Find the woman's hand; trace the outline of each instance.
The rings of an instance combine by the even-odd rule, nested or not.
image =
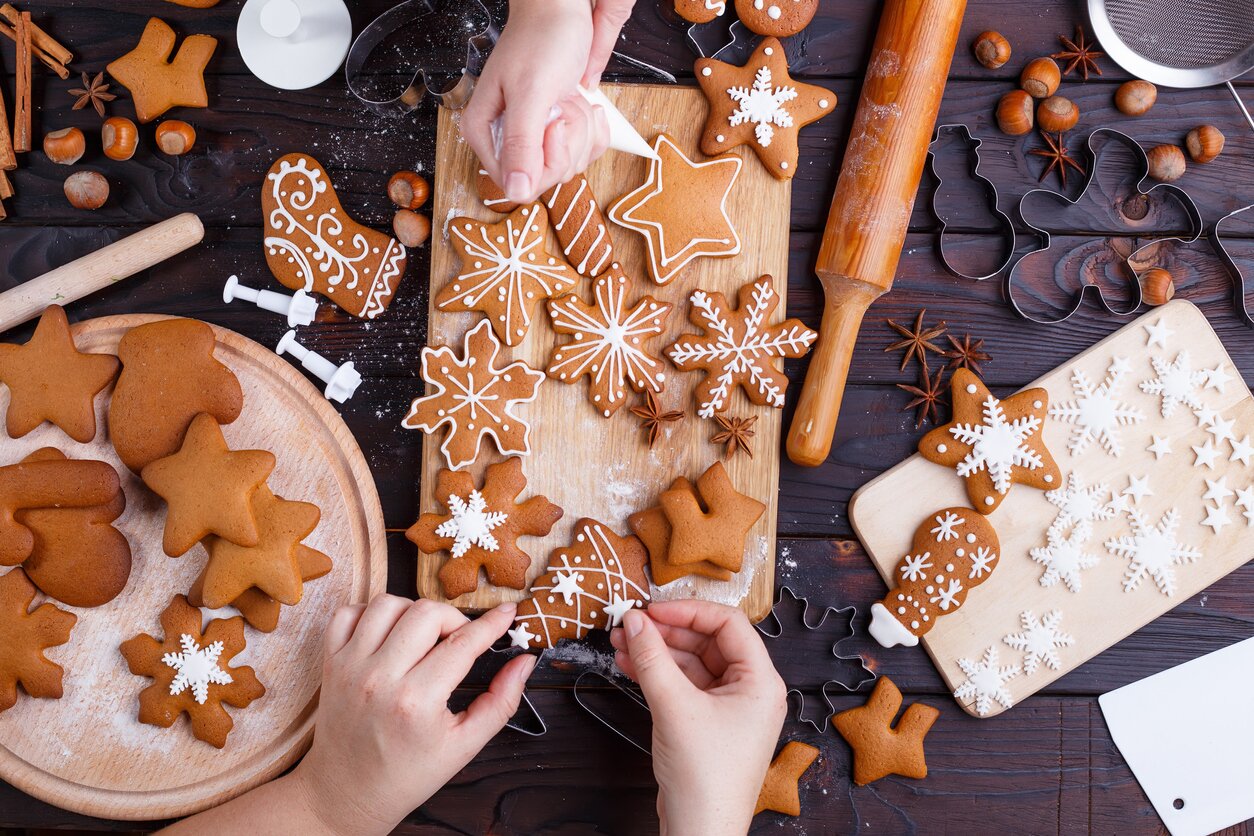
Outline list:
[[[625,615],[624,626],[611,632],[618,666],[641,686],[653,716],[653,757],[655,774],[659,785],[658,810],[664,833],[744,833],[749,827],[765,773],[775,749],[787,708],[786,690],[759,635],[739,609],[702,601],[689,600],[651,604],[646,611],[631,610]]]

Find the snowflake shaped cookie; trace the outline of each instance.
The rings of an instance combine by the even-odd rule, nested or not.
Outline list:
[[[1157,377],[1140,383],[1140,388],[1144,393],[1161,396],[1161,414],[1163,418],[1170,418],[1175,412],[1178,405],[1183,404],[1196,410],[1205,408],[1199,393],[1206,379],[1206,372],[1192,369],[1188,351],[1180,351],[1170,365],[1164,358],[1156,356],[1150,359]]]
[[[1116,357],[1109,367],[1106,377],[1100,385],[1095,385],[1084,370],[1077,368],[1072,370],[1072,383],[1075,395],[1074,399],[1050,405],[1048,412],[1051,417],[1075,425],[1068,447],[1072,455],[1082,454],[1095,439],[1105,451],[1117,457],[1123,452],[1119,432],[1121,427],[1144,421],[1146,417],[1140,410],[1121,401],[1117,396],[1118,388],[1131,370],[1126,358]]]
[[[1047,569],[1040,579],[1040,586],[1049,587],[1062,580],[1071,592],[1079,592],[1082,587],[1080,572],[1097,565],[1099,559],[1087,552],[1086,547],[1092,533],[1091,523],[1079,521],[1064,538],[1062,527],[1051,525],[1047,532],[1047,546],[1030,549],[1030,557]]]
[[[1003,640],[1006,644],[1026,654],[1023,664],[1024,671],[1029,674],[1034,673],[1042,662],[1052,669],[1057,670],[1062,666],[1056,650],[1060,648],[1071,646],[1075,641],[1072,636],[1061,631],[1059,627],[1062,617],[1062,612],[1056,609],[1039,619],[1030,611],[1021,612],[1022,632],[1006,635]]]
[[[215,641],[202,648],[192,635],[184,633],[180,637],[181,652],[164,654],[161,661],[177,673],[170,684],[170,695],[177,695],[190,688],[196,702],[202,706],[207,701],[209,684],[228,685],[233,682],[232,676],[219,666],[219,659],[224,649],[222,641]]]
[[[989,647],[981,660],[977,662],[964,658],[958,660],[958,665],[968,678],[953,692],[957,700],[973,700],[976,713],[981,716],[988,715],[994,700],[1006,708],[1012,707],[1014,703],[1006,684],[1021,672],[1020,665],[1001,666],[997,647]]]
[[[401,426],[430,433],[447,424],[448,433],[440,448],[450,468],[456,470],[474,461],[484,436],[491,436],[501,454],[529,454],[529,425],[514,413],[515,406],[534,400],[545,375],[519,360],[499,368],[495,362],[502,346],[493,333],[489,322],[485,319],[464,336],[462,357],[458,358],[451,346],[425,347],[422,352],[421,375],[433,392],[413,402]]]
[[[672,306],[645,295],[629,307],[626,302],[627,278],[616,263],[594,283],[593,304],[587,304],[573,294],[547,303],[555,333],[574,336],[572,341],[554,347],[547,369],[548,376],[572,384],[585,375],[590,378],[588,396],[594,407],[608,418],[626,401],[628,383],[637,391],[663,392],[665,376],[661,362],[646,352],[644,344],[660,334]]]
[[[541,299],[559,296],[574,286],[580,275],[565,261],[549,254],[544,248],[549,225],[546,210],[541,203],[520,207],[499,223],[488,223],[465,217],[455,218],[448,226],[450,242],[460,258],[462,270],[436,295],[435,306],[440,310],[450,312],[481,311],[485,313],[498,337],[507,345],[517,345],[527,333],[535,304]]]
[[[1163,514],[1157,526],[1151,525],[1145,514],[1134,507],[1127,511],[1132,530],[1130,534],[1107,540],[1105,546],[1113,554],[1131,560],[1122,585],[1126,591],[1134,591],[1146,577],[1151,577],[1163,594],[1171,596],[1176,589],[1174,566],[1195,562],[1201,555],[1200,550],[1178,541],[1176,533],[1180,519],[1179,513],[1174,507]]]
[[[752,402],[779,408],[783,408],[787,377],[776,366],[777,359],[802,357],[819,335],[794,318],[772,325],[766,322],[780,302],[771,277],[766,275],[740,288],[738,295],[739,308],[733,310],[722,293],[697,290],[691,295],[690,322],[706,331],[703,335],[681,336],[666,353],[681,371],[703,369],[707,374],[695,391],[698,415],[705,419],[727,409],[732,390],[740,385]]]
[[[12,708],[18,700],[19,686],[31,697],[60,698],[63,694],[63,669],[46,657],[44,651],[68,642],[77,619],[75,615],[46,602],[31,610],[37,590],[22,568],[14,568],[0,576],[0,649],[0,713]]]

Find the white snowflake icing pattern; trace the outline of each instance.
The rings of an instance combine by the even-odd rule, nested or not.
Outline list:
[[[1045,566],[1046,570],[1039,581],[1042,587],[1051,587],[1061,579],[1072,593],[1079,592],[1082,587],[1080,571],[1097,565],[1098,559],[1085,550],[1092,533],[1091,523],[1081,522],[1074,526],[1071,532],[1064,538],[1060,527],[1051,526],[1047,533],[1047,546],[1030,549],[1030,556],[1037,563]]]
[[[1174,413],[1178,405],[1183,404],[1196,410],[1204,408],[1200,395],[1200,389],[1205,379],[1205,372],[1191,369],[1188,351],[1180,351],[1170,364],[1162,357],[1152,357],[1151,361],[1156,377],[1140,383],[1140,388],[1144,393],[1161,396],[1161,414],[1163,418],[1170,418]]]
[[[943,518],[938,515],[933,520],[938,524],[929,530],[938,543],[944,542],[951,539],[957,539],[959,535],[955,528],[966,521],[953,512],[946,512]]]
[[[1001,401],[989,394],[983,405],[983,421],[980,425],[958,424],[950,428],[951,435],[960,442],[971,446],[971,450],[957,466],[956,471],[959,476],[964,477],[986,469],[998,494],[1006,494],[1010,488],[1012,467],[1017,466],[1035,470],[1043,466],[1042,457],[1025,442],[1041,428],[1041,418],[1029,415],[1007,423]]]
[[[926,570],[931,568],[930,557],[930,552],[925,552],[919,555],[906,555],[901,565],[900,571],[903,577],[907,580],[913,582],[917,581],[926,576]]]
[[[1176,588],[1173,566],[1191,563],[1201,557],[1201,551],[1177,541],[1176,534],[1180,516],[1174,507],[1163,514],[1157,526],[1152,526],[1145,514],[1134,508],[1126,511],[1131,523],[1131,533],[1106,541],[1105,546],[1112,554],[1131,560],[1122,585],[1126,591],[1134,591],[1147,576],[1153,579],[1162,593],[1171,596]]]
[[[1107,500],[1102,498],[1110,494],[1110,489],[1104,482],[1085,487],[1077,471],[1071,471],[1064,486],[1045,493],[1045,498],[1060,510],[1051,526],[1065,527],[1076,523],[1112,519],[1117,511],[1118,505],[1113,499]]]
[[[1111,455],[1119,456],[1122,452],[1122,444],[1119,433],[1121,427],[1144,421],[1146,417],[1140,410],[1121,401],[1117,396],[1118,389],[1131,369],[1125,357],[1115,357],[1109,367],[1106,377],[1100,385],[1095,386],[1085,370],[1077,368],[1072,370],[1072,383],[1075,399],[1049,405],[1048,413],[1051,417],[1075,425],[1068,446],[1072,455],[1081,454],[1094,439]]]
[[[1003,641],[1012,648],[1025,652],[1023,667],[1027,674],[1033,674],[1042,662],[1052,669],[1057,670],[1062,666],[1056,651],[1059,648],[1070,646],[1075,642],[1074,637],[1058,629],[1063,615],[1060,610],[1055,609],[1039,620],[1030,610],[1021,613],[1022,632],[1011,634],[1004,637]]]
[[[982,546],[977,548],[973,555],[968,579],[982,578],[985,573],[991,573],[993,566],[997,559],[997,554],[987,547]]]
[[[998,649],[994,646],[987,649],[981,661],[977,662],[964,658],[958,660],[958,664],[967,678],[954,692],[955,699],[964,700],[974,699],[977,714],[984,717],[990,710],[994,699],[1005,708],[1010,708],[1014,704],[1006,683],[1022,672],[1019,665],[1000,666]]]
[[[162,662],[177,672],[170,686],[170,695],[177,695],[190,688],[196,703],[203,705],[208,697],[208,685],[213,684],[231,684],[234,678],[219,666],[218,661],[224,649],[223,641],[215,641],[202,649],[190,634],[181,634],[180,643],[183,649],[181,653],[167,653],[163,655]]]
[[[769,147],[774,136],[774,127],[793,127],[793,117],[783,105],[797,98],[797,90],[790,86],[773,87],[772,73],[769,67],[763,66],[756,71],[752,87],[733,86],[727,90],[728,96],[739,106],[729,117],[730,126],[735,127],[747,123],[754,124],[755,139],[761,147]]]
[[[942,611],[946,611],[952,606],[957,606],[957,596],[964,588],[960,580],[956,578],[951,578],[949,582],[948,586],[937,586],[935,589],[935,594],[931,595],[928,600],[932,603],[937,605]]]
[[[450,552],[454,558],[462,557],[473,545],[492,553],[499,549],[499,543],[491,531],[507,521],[508,515],[503,512],[487,510],[487,503],[478,489],[470,491],[468,500],[451,493],[447,503],[452,517],[434,529],[437,536],[455,540]]]

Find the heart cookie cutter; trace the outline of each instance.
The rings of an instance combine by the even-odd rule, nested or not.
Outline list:
[[[998,275],[1009,266],[1015,251],[1015,235],[1012,219],[999,207],[999,194],[994,183],[981,173],[979,149],[983,142],[973,135],[967,125],[960,123],[948,123],[937,127],[927,155],[929,167],[937,182],[931,198],[931,212],[940,225],[936,249],[938,258],[946,270],[957,277],[978,281],[983,281]],[[1005,256],[992,271],[981,275],[970,274],[958,269],[947,254],[945,240],[948,224],[936,204],[945,180],[938,170],[936,148],[946,133],[960,133],[965,137],[965,145],[972,178],[979,183],[989,200],[991,211],[998,218],[1001,237],[1004,243]]]
[[[1211,229],[1210,240],[1216,254],[1230,274],[1233,284],[1234,305],[1238,314],[1247,325],[1254,326],[1254,320],[1246,300],[1246,279],[1243,272],[1223,243],[1223,233],[1222,228],[1225,223],[1250,210],[1254,210],[1254,204],[1250,204],[1227,214],[1216,221]],[[1246,220],[1254,225],[1254,211]]]

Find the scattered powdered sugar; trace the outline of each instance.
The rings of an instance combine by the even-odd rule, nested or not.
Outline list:
[[[748,593],[757,570],[768,559],[767,540],[763,534],[751,538],[748,544],[742,570],[726,582],[695,576],[687,576],[660,587],[651,584],[651,596],[656,602],[697,598],[731,606],[738,606]]]
[[[583,670],[592,670],[607,676],[622,675],[614,663],[614,654],[599,651],[582,641],[564,641],[555,648],[544,649],[539,662],[551,665],[555,663],[569,664]]]

